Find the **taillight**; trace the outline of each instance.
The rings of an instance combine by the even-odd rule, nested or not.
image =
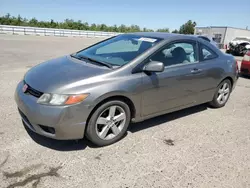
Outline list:
[[[244,61],[250,62],[250,51],[244,55],[243,60]]]

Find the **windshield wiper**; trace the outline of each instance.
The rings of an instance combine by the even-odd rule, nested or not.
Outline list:
[[[78,55],[72,54],[71,53],[71,57],[73,57],[80,60],[84,60],[83,59],[94,62],[107,67],[111,69],[114,67],[110,64],[102,61],[96,60],[86,56],[80,55],[76,56]]]

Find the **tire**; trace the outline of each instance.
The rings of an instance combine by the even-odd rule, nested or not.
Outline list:
[[[232,85],[229,79],[226,79],[222,81],[218,86],[215,93],[212,101],[210,102],[210,106],[212,106],[214,108],[220,108],[224,106],[227,102],[230,96],[232,88]],[[228,93],[226,89],[224,90],[225,92],[222,92],[223,85],[224,86],[227,85],[228,91]],[[228,95],[227,95],[226,99],[221,96],[221,100],[219,100],[219,96],[222,94],[224,94],[224,97],[226,96],[226,92]]]
[[[125,134],[129,125],[131,118],[131,114],[130,109],[128,105],[122,101],[116,100],[112,100],[114,101],[109,101],[99,106],[94,112],[90,118],[87,126],[85,134],[88,139],[94,144],[98,146],[106,146],[114,143],[120,140]],[[125,119],[119,121],[118,122],[119,118],[123,118]],[[100,122],[102,124],[100,124],[96,122]],[[105,135],[107,131],[107,135],[105,137]],[[123,116],[124,113],[124,117]]]

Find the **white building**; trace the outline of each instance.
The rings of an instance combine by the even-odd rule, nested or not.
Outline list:
[[[250,37],[250,30],[246,29],[242,29],[238,28],[221,26],[211,26],[209,27],[196,27],[195,30],[195,34],[198,35],[206,35],[210,36],[218,43],[219,43],[221,48],[225,48],[225,45],[228,45],[230,41],[237,37]]]

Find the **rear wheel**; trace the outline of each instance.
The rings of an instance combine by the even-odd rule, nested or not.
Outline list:
[[[211,106],[215,108],[219,108],[225,106],[225,105],[227,102],[230,96],[232,85],[230,81],[231,80],[226,79],[225,80],[221,82],[217,88],[212,101],[210,103]]]
[[[98,107],[94,113],[92,115],[88,123],[88,125],[86,131],[86,135],[88,139],[96,145],[101,146],[109,145],[114,143],[122,138],[126,132],[129,124],[130,122],[130,110],[127,104],[121,101],[110,101],[105,103]]]

